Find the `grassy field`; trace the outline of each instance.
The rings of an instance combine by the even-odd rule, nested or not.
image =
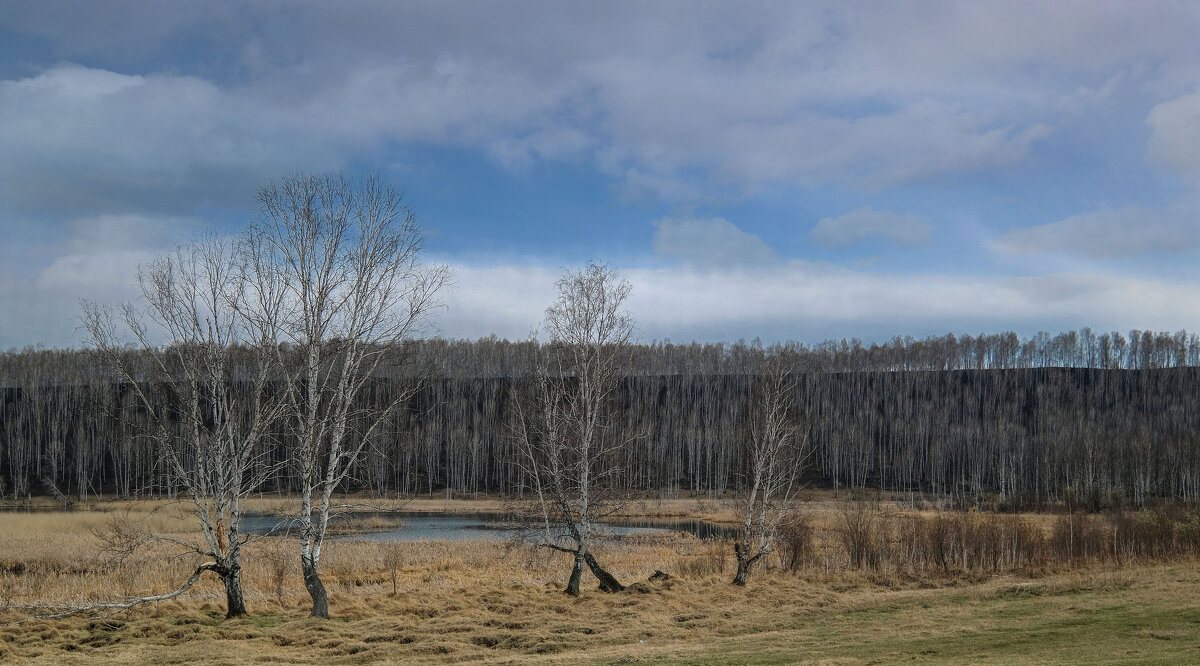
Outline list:
[[[309,620],[292,541],[271,539],[252,544],[245,555],[249,619],[223,620],[223,592],[214,578],[179,599],[104,618],[35,619],[15,606],[104,599],[167,590],[185,578],[191,561],[168,559],[169,549],[147,550],[118,566],[99,557],[92,529],[102,528],[112,512],[0,515],[0,600],[5,606],[0,627],[0,661],[47,663],[315,663],[827,663],[848,664],[911,661],[951,663],[1198,663],[1200,652],[1200,565],[1191,557],[1166,563],[1131,563],[1118,568],[1089,565],[1051,571],[921,577],[875,574],[824,565],[788,574],[773,560],[741,589],[727,584],[733,573],[728,547],[680,535],[644,537],[610,545],[597,555],[632,589],[620,594],[603,594],[586,578],[583,598],[562,595],[569,564],[564,555],[496,542],[331,543],[323,561],[334,620]],[[183,507],[147,503],[121,508],[117,513],[184,539],[190,524]],[[686,503],[646,509],[660,516],[689,511]],[[669,580],[647,580],[659,568],[673,574]],[[714,507],[692,503],[692,513],[712,512]]]

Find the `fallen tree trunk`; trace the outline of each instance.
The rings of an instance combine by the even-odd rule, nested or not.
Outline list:
[[[613,576],[599,565],[591,552],[584,553],[584,559],[592,572],[600,582],[601,590],[607,592],[618,592],[622,591],[626,588]]]
[[[191,576],[186,583],[172,591],[165,594],[139,597],[119,602],[108,602],[79,606],[66,607],[62,606],[55,607],[51,606],[20,607],[29,610],[45,610],[49,608],[65,609],[58,612],[35,615],[33,619],[59,619],[85,613],[101,611],[118,611],[127,610],[146,603],[169,600],[182,594],[192,587],[206,571],[216,571],[219,565],[210,562],[200,565]]]

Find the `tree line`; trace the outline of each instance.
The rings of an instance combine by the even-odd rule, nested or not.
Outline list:
[[[615,416],[624,432],[638,435],[622,453],[620,482],[627,490],[662,495],[686,492],[717,495],[742,489],[746,470],[739,443],[749,433],[753,383],[771,352],[786,356],[795,381],[791,394],[813,454],[805,482],[821,486],[949,495],[970,503],[984,498],[1010,508],[1036,508],[1071,494],[1094,508],[1119,503],[1138,505],[1161,498],[1193,501],[1200,491],[1198,346],[1195,335],[1140,332],[1096,336],[1086,330],[1021,340],[1014,334],[930,338],[867,346],[851,342],[780,346],[658,343],[631,346],[629,367],[617,390]],[[490,492],[520,494],[531,489],[511,433],[513,387],[531,382],[542,342],[487,339],[472,341],[434,339],[403,344],[410,363],[377,367],[360,406],[366,411],[404,399],[369,440],[338,490],[412,494]],[[4,496],[20,499],[33,494],[61,494],[81,501],[98,492],[124,497],[170,495],[179,490],[145,426],[151,416],[134,399],[134,392],[88,351],[27,349],[0,354],[0,482]],[[263,439],[256,461],[267,491],[293,492],[300,489],[294,471],[281,464],[295,434],[281,431]],[[122,352],[133,367],[148,368],[165,349],[130,348]]]

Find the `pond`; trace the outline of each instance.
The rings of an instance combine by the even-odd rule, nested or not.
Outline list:
[[[361,528],[338,534],[338,523],[345,524],[350,517],[343,515],[331,520],[331,534],[334,538],[371,541],[474,540],[505,540],[517,537],[537,525],[517,523],[512,516],[490,513],[438,513],[401,511],[354,513],[353,518]],[[662,534],[672,532],[685,532],[703,539],[731,537],[737,528],[697,520],[613,519],[604,522],[601,526],[604,537],[615,538],[645,534]],[[272,532],[285,535],[291,527],[286,517],[263,515],[251,515],[244,519],[244,530],[254,533]]]

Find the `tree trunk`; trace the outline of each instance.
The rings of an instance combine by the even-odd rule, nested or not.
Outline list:
[[[732,584],[739,586],[745,586],[747,574],[749,569],[749,560],[743,558],[739,555],[737,558],[737,572],[732,582]]]
[[[302,570],[305,586],[314,602],[310,616],[323,619],[329,619],[328,602],[325,586],[319,577],[315,563],[302,557]]]
[[[582,574],[584,562],[583,556],[577,552],[574,558],[572,571],[565,593],[577,597],[580,595],[580,582]]]
[[[240,566],[236,566],[222,573],[221,578],[226,590],[227,604],[227,610],[226,619],[233,618],[247,615],[243,590],[240,575]]]
[[[600,566],[592,554],[589,552],[583,556],[591,571],[600,582],[600,587],[602,591],[609,592],[619,592],[624,590],[625,588],[616,578]]]
[[[760,551],[750,558],[748,549],[743,550],[740,545],[735,543],[735,552],[737,564],[737,572],[731,584],[745,586],[747,575],[752,565],[766,553]]]

